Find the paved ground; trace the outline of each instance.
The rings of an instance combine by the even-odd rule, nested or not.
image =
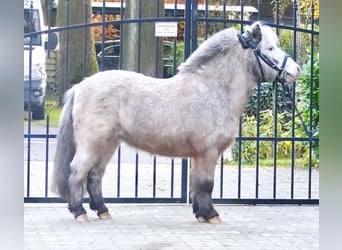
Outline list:
[[[190,205],[118,204],[107,204],[114,218],[106,221],[99,220],[92,211],[88,211],[91,221],[86,223],[76,223],[66,208],[66,204],[24,204],[24,249],[37,250],[45,249],[54,250],[66,250],[83,249],[89,250],[112,249],[139,249],[143,250],[176,249],[263,249],[310,250],[319,249],[318,243],[319,225],[319,206],[253,206],[231,205],[215,205],[220,214],[224,223],[218,224],[198,223],[192,214]]]
[[[191,206],[186,204],[177,205],[173,204],[107,204],[114,218],[107,221],[99,220],[93,211],[88,211],[91,221],[86,223],[77,223],[67,209],[67,204],[35,204],[25,203],[24,208],[24,250],[102,250],[106,249],[115,250],[152,250],[189,249],[270,250],[310,250],[319,249],[318,244],[319,220],[319,206],[301,206],[291,205],[267,206],[215,205],[223,220],[222,224],[215,225],[204,223],[198,223],[193,216]],[[217,169],[213,196],[218,197],[219,186],[223,184],[223,193],[225,198],[236,198],[237,192],[237,168],[226,166],[223,170],[223,182],[220,184],[220,169]],[[30,167],[30,197],[44,197],[46,172],[44,161],[32,161]],[[121,197],[134,197],[136,172],[134,164],[124,162],[120,174]],[[156,172],[156,197],[168,197],[170,193],[170,184],[171,168],[163,161],[157,164]],[[139,197],[150,197],[153,186],[153,168],[151,164],[141,163],[139,167]],[[255,198],[255,168],[243,168],[241,174],[241,198]],[[291,184],[291,168],[278,168],[277,173],[277,198],[290,198]],[[261,168],[259,175],[259,198],[272,198],[273,192],[273,168]],[[104,197],[116,197],[117,189],[117,174],[118,170],[116,164],[110,163],[103,180]],[[296,169],[294,173],[294,198],[308,198],[308,171],[304,169]],[[174,168],[174,194],[177,198],[180,193],[180,177],[181,169],[179,161]],[[319,171],[312,171],[312,198],[319,198]],[[24,196],[27,196],[27,163],[24,161]],[[50,161],[48,168],[48,178],[51,183],[52,164]],[[48,197],[56,196],[48,191]]]

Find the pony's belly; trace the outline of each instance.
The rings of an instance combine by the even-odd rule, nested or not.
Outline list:
[[[195,156],[198,150],[189,140],[180,138],[171,138],[165,139],[149,137],[134,137],[126,136],[119,139],[134,147],[150,153],[152,154],[171,157],[190,157]]]

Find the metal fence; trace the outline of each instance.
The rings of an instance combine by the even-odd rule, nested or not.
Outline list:
[[[78,24],[70,24],[70,1],[58,1],[65,9],[65,26],[50,27],[40,33],[58,32],[59,36],[64,36],[63,44],[59,44],[59,49],[71,49],[68,32],[78,30],[82,38],[83,31],[90,28],[100,30],[102,34],[96,43],[97,62],[101,71],[107,67],[122,68],[122,46],[125,41],[121,33],[125,23],[138,23],[137,37],[141,35],[140,26],[144,23],[154,26],[156,22],[177,22],[178,28],[176,37],[155,37],[163,41],[164,46],[170,47],[166,55],[167,48],[163,50],[162,62],[164,66],[163,77],[168,77],[177,73],[177,66],[179,59],[185,60],[197,47],[204,40],[220,29],[234,27],[243,30],[244,26],[256,20],[262,20],[276,29],[281,38],[290,36],[291,39],[281,41],[287,52],[302,65],[308,62],[309,68],[310,94],[308,107],[310,111],[306,121],[300,121],[299,126],[304,125],[302,132],[298,132],[297,95],[296,85],[290,87],[288,93],[275,83],[264,83],[258,85],[251,97],[251,102],[241,118],[239,133],[233,146],[221,158],[217,165],[213,198],[215,203],[240,204],[319,204],[319,168],[315,166],[316,161],[313,153],[319,142],[319,137],[313,134],[313,73],[314,55],[318,48],[318,26],[313,14],[309,19],[299,14],[298,0],[288,7],[290,15],[284,16],[279,1],[275,1],[271,9],[275,16],[271,16],[264,9],[264,1],[256,1],[249,6],[245,5],[246,1],[240,1],[239,6],[228,5],[228,1],[219,1],[221,4],[211,4],[212,1],[186,1],[182,4],[176,2],[164,4],[164,13],[156,13],[154,18],[143,18],[125,19],[125,1],[115,3],[103,1],[92,5],[93,22]],[[151,202],[184,203],[189,202],[188,174],[191,163],[191,159],[174,159],[150,155],[122,145],[109,163],[103,182],[105,202]],[[47,102],[45,111],[46,115],[43,121],[33,121],[28,112],[25,118],[24,133],[25,146],[24,151],[24,167],[25,179],[24,202],[63,202],[49,191],[56,138],[56,127],[50,125],[51,116],[57,108],[54,102]],[[57,68],[53,62],[48,72],[48,91],[47,98],[57,99],[56,90],[61,85],[68,86],[70,78],[66,77],[61,81],[55,77]],[[67,76],[70,72],[70,63],[72,59],[65,55],[62,75]],[[262,158],[265,145],[269,148],[268,168]],[[254,126],[250,133],[243,128],[249,121],[249,117],[253,117]],[[285,144],[289,149],[285,159],[279,156],[279,151]],[[285,136],[279,126],[283,122],[284,118],[289,127]],[[269,131],[264,131],[265,119],[271,119],[272,126]],[[87,61],[87,40],[83,44],[83,61]],[[250,160],[245,154],[250,148],[254,150]],[[139,42],[136,51],[138,57],[142,48]],[[104,35],[110,29],[114,30],[109,38]],[[298,148],[307,153],[298,156]],[[314,13],[314,0],[309,12]],[[30,37],[33,33],[26,33],[24,37]],[[56,55],[50,51],[47,56]],[[79,10],[87,10],[80,5]],[[139,0],[139,7],[144,2]],[[50,5],[49,14],[53,13]],[[86,69],[82,73],[85,77]]]

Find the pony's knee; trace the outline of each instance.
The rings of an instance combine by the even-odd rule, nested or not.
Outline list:
[[[70,168],[69,183],[70,187],[77,187],[81,185],[83,186],[83,184],[85,181],[92,166],[94,165],[90,159],[83,159],[78,151],[70,164]]]
[[[211,198],[211,192],[212,194],[214,184],[214,180],[210,178],[191,178],[190,183],[191,193],[194,194],[202,193],[203,194],[209,194]]]
[[[79,172],[75,171],[71,171],[71,173],[69,177],[69,186],[72,193],[73,191],[74,193],[75,189],[79,189],[81,186],[83,189],[83,184],[85,180],[84,178]]]

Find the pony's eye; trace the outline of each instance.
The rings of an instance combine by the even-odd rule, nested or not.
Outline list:
[[[271,51],[273,50],[273,47],[269,47],[268,50]]]

